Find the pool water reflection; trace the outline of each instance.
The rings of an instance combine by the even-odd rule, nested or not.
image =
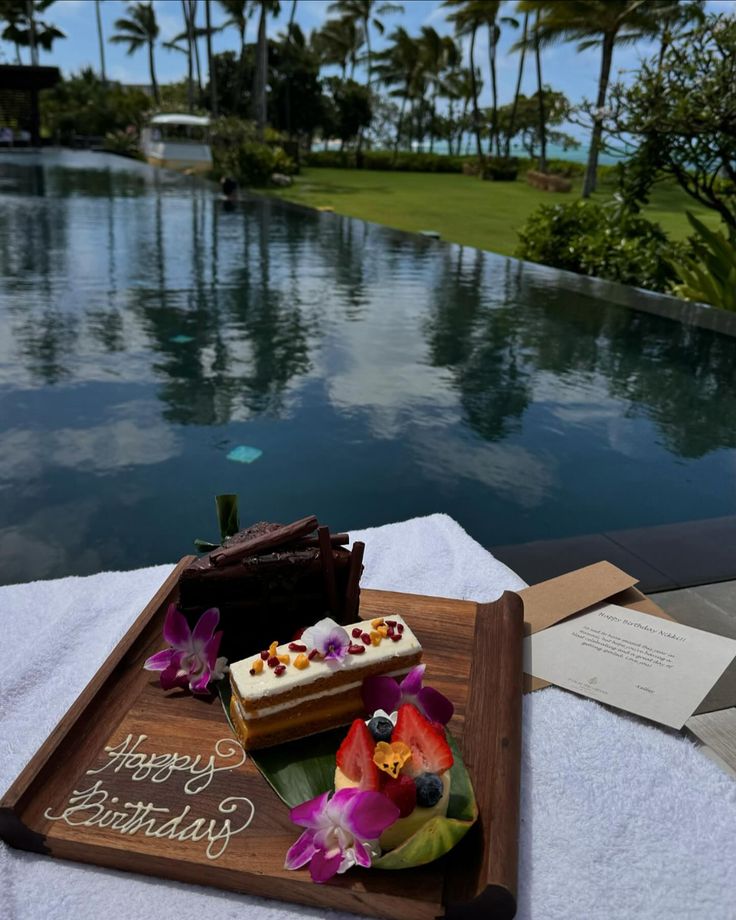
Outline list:
[[[736,340],[582,295],[566,288],[564,276],[473,249],[451,246],[348,219],[253,198],[228,211],[206,183],[101,154],[0,155],[0,583],[171,561],[191,550],[193,537],[215,537],[214,493],[239,491],[242,520],[286,520],[314,512],[336,529],[362,527],[436,511],[449,512],[485,546],[705,517],[736,512]],[[249,464],[226,459],[241,444],[263,452]]]

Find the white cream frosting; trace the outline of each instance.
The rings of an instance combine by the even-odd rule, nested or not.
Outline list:
[[[290,651],[288,642],[277,647],[277,655],[290,654],[290,663],[281,675],[276,675],[275,669],[269,668],[264,660],[263,672],[254,676],[250,674],[253,662],[260,654],[260,650],[247,658],[230,664],[230,670],[234,687],[244,700],[259,700],[282,694],[289,690],[332,678],[335,674],[353,670],[357,672],[377,663],[386,662],[392,672],[401,670],[401,660],[422,651],[422,646],[405,621],[399,615],[389,615],[385,618],[404,626],[401,639],[395,642],[384,637],[379,645],[364,646],[365,650],[362,654],[346,654],[342,661],[335,663],[326,662],[317,658],[310,661],[307,668],[299,670],[293,663],[299,652]],[[353,628],[358,627],[369,634],[372,629],[370,621],[360,621],[344,627],[352,644],[360,645],[362,639],[351,636]]]
[[[314,702],[323,698],[342,694],[347,691],[353,690],[361,686],[362,680],[347,684],[343,684],[328,688],[320,692],[300,697],[296,700],[292,700],[265,707],[246,713],[236,698],[238,709],[244,721],[268,717],[293,708],[297,705]],[[408,669],[404,668],[395,671],[385,672],[386,676],[397,678],[406,674]]]

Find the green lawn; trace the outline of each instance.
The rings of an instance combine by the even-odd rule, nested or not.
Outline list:
[[[579,194],[580,180],[569,194],[549,193],[530,188],[523,179],[510,183],[485,182],[457,174],[437,174],[318,168],[304,168],[292,187],[268,193],[312,207],[331,207],[338,213],[409,231],[434,230],[445,240],[512,255],[517,243],[517,231],[539,204],[568,201]],[[691,210],[715,228],[718,224],[717,215],[700,206],[673,184],[657,188],[644,215],[659,222],[674,239],[684,238],[690,231],[685,215],[686,208]],[[600,198],[608,197],[613,188],[602,189]]]

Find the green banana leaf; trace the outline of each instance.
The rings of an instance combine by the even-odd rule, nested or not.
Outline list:
[[[283,802],[291,808],[334,788],[335,754],[345,735],[345,729],[341,728],[266,749],[249,752],[250,759]],[[447,815],[434,817],[402,844],[373,861],[373,867],[390,870],[416,867],[433,861],[451,850],[462,838],[477,819],[478,810],[470,779],[455,741],[448,733],[448,740],[453,753],[454,763],[450,770],[451,784]],[[231,693],[229,680],[218,681],[218,691],[228,723],[235,735],[229,712]]]

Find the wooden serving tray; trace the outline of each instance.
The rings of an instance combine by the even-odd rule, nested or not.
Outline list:
[[[428,866],[403,871],[353,870],[325,885],[313,885],[307,871],[285,871],[284,856],[300,831],[289,821],[289,813],[232,737],[218,698],[197,698],[183,691],[162,692],[156,675],[141,669],[145,658],[162,647],[162,625],[167,605],[176,599],[178,575],[191,556],[181,561],[0,803],[0,836],[13,846],[71,860],[306,904],[401,920],[423,920],[436,917],[512,917],[515,911],[518,829],[523,611],[519,596],[509,593],[490,605],[363,589],[359,611],[364,619],[398,612],[408,621],[422,643],[431,684],[451,698],[457,709],[449,728],[461,746],[479,804],[480,820],[451,854]]]

